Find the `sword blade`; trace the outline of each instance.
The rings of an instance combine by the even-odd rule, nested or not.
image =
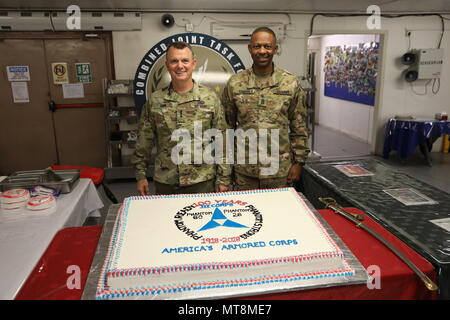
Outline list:
[[[330,209],[336,213],[346,218],[356,224],[356,226],[364,230],[370,234],[382,243],[389,249],[415,272],[424,283],[427,288],[432,291],[438,290],[438,286],[426,275],[409,259],[405,256],[395,247],[375,231],[363,223],[352,214],[346,211],[332,198],[326,198],[318,197],[319,201],[325,204],[325,208]]]

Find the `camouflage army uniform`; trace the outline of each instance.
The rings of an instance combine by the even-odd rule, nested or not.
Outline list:
[[[203,133],[206,129],[217,128],[223,132],[227,127],[223,108],[217,95],[210,89],[194,82],[194,88],[186,94],[177,94],[170,86],[152,93],[150,99],[143,107],[139,125],[138,137],[132,161],[135,168],[135,174],[137,181],[146,178],[146,173],[153,146],[156,146],[156,152],[154,180],[162,184],[178,187],[186,187],[216,178],[216,184],[229,185],[231,181],[231,166],[224,164],[208,164],[203,161],[199,164],[195,164],[192,152],[190,164],[175,164],[171,158],[172,148],[176,146],[179,141],[171,141],[172,132],[177,129],[188,129],[191,136],[191,145],[194,145],[194,121],[201,121]],[[201,145],[203,149],[211,141],[202,141]]]
[[[308,135],[305,120],[306,112],[305,101],[305,95],[296,76],[275,66],[272,75],[268,77],[265,83],[259,83],[256,76],[251,68],[232,76],[229,80],[223,93],[222,100],[228,123],[231,127],[245,130],[252,129],[279,129],[279,171],[273,175],[262,175],[260,169],[271,165],[249,164],[247,153],[245,164],[235,164],[234,168],[235,172],[250,178],[284,180],[287,176],[291,165],[295,162],[304,163],[309,152],[308,145]]]

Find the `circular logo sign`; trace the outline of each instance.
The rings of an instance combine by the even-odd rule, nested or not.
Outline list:
[[[205,34],[195,33],[183,33],[168,37],[158,43],[149,50],[142,59],[136,71],[134,82],[134,100],[136,108],[139,113],[151,93],[157,90],[168,86],[170,82],[170,76],[165,66],[165,59],[162,59],[171,43],[178,41],[183,41],[192,45],[197,63],[196,70],[194,70],[193,77],[198,84],[202,84],[211,88],[220,96],[221,92],[232,74],[242,71],[246,68],[237,54],[227,45],[223,42],[215,38]]]
[[[66,72],[65,66],[61,64],[58,64],[54,66],[54,72],[57,76],[61,76],[65,74]]]
[[[202,239],[203,243],[206,239],[211,243],[215,243],[238,242],[248,238],[259,232],[263,224],[262,214],[255,206],[237,199],[219,200],[213,199],[207,200],[199,201],[180,209],[174,216],[174,222],[177,228],[187,236],[197,240]]]

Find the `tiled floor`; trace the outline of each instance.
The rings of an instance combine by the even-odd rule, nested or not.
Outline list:
[[[391,151],[388,161],[380,156],[371,156],[383,162],[407,173],[412,176],[446,192],[450,194],[450,153],[435,152],[431,153],[432,163],[432,167],[428,166],[424,157],[417,148],[416,152],[406,160],[406,163],[402,163],[395,151]],[[369,155],[369,145],[363,142],[336,131],[319,126],[315,127],[315,151],[320,154],[321,160],[344,159]]]
[[[326,160],[331,158],[336,159],[343,157],[353,157],[369,155],[369,144],[328,128],[316,125],[314,135],[315,133],[314,146],[314,151],[320,155],[322,160]]]
[[[405,164],[402,164],[395,152],[391,152],[389,160],[384,159],[378,156],[372,156],[381,161],[407,173],[435,187],[450,193],[450,153],[432,153],[433,166],[429,167],[426,163],[424,157],[418,152],[408,158]],[[348,159],[369,156],[369,145],[363,142],[335,131],[317,126],[315,132],[315,151],[320,154],[321,160],[342,159]],[[136,188],[136,182],[132,179],[128,180],[119,180],[111,181],[108,186],[120,203],[125,197],[137,195]],[[99,192],[105,206],[102,212],[102,218],[96,218],[87,220],[85,225],[102,225],[108,209],[112,202],[107,198],[103,189],[99,187]]]

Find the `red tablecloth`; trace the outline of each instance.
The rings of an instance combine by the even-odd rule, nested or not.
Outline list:
[[[339,215],[334,213],[330,210],[319,210],[319,212],[366,269],[373,264],[379,266],[381,274],[381,289],[369,289],[367,285],[342,286],[298,291],[247,297],[245,299],[269,299],[273,300],[280,299],[290,300],[299,299],[317,299],[326,300],[337,299],[341,300],[392,299],[437,299],[437,293],[429,291],[417,275],[400,259],[380,242],[363,230],[356,227],[354,223]],[[365,218],[363,223],[374,230],[393,245],[409,259],[432,280],[436,281],[435,271],[433,266],[421,256],[361,211],[355,208],[345,208],[348,212],[363,214]]]
[[[370,289],[364,284],[297,291],[238,298],[242,299],[343,299],[347,300],[378,299],[433,299],[438,298],[436,292],[431,292],[426,289],[423,283],[412,270],[383,245],[363,230],[358,228],[351,222],[329,210],[319,210],[320,213],[360,261],[365,268],[374,265],[379,266],[381,273],[381,289]],[[19,293],[15,299],[80,299],[89,271],[101,231],[101,227],[80,227],[63,229],[57,234]],[[384,237],[420,268],[426,274],[434,281],[435,273],[433,266],[398,239],[365,215],[365,223]],[[81,271],[81,289],[71,289],[67,288],[67,282],[74,273],[67,273],[68,267],[74,265],[79,266]],[[363,214],[360,210],[353,208],[346,208],[351,212]]]
[[[46,251],[41,258],[20,291],[16,296],[15,300],[79,300],[82,295],[84,286],[87,280],[90,268],[102,230],[102,226],[90,226],[86,227],[76,227],[61,229],[55,236]],[[75,268],[70,266],[78,266],[80,277],[80,288],[69,289],[67,283],[69,280],[69,286],[73,287],[77,285],[75,277],[78,272]]]

